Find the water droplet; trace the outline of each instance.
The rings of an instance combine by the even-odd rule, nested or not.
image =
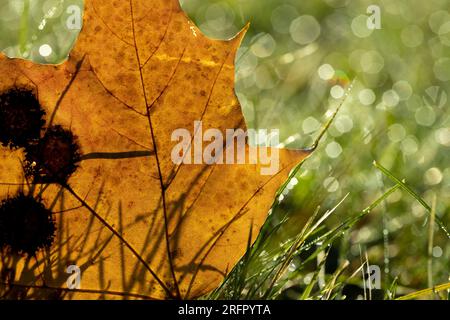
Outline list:
[[[53,50],[51,46],[47,44],[43,44],[45,45],[41,45],[39,49],[39,54],[43,57],[48,57],[52,54]]]
[[[323,64],[323,65],[319,67],[318,72],[320,78],[325,81],[330,80],[334,77],[335,73],[335,71],[333,67],[329,64]]]
[[[345,91],[340,85],[336,85],[332,87],[330,93],[333,98],[337,99],[341,99],[345,94]]]
[[[376,96],[372,89],[364,89],[362,90],[361,90],[358,96],[359,99],[362,104],[367,106],[371,105],[375,102],[376,98]]]
[[[435,167],[428,170],[427,170],[424,176],[425,183],[429,185],[435,185],[440,184],[443,178],[443,175],[440,169],[439,169]]]
[[[313,16],[303,15],[293,21],[290,26],[290,33],[293,40],[298,44],[305,45],[315,41],[320,35],[321,31],[321,26]]]
[[[332,142],[328,144],[326,148],[326,152],[329,157],[334,159],[339,157],[342,154],[343,150],[340,144],[336,142]]]

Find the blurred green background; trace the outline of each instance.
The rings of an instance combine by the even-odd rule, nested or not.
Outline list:
[[[436,215],[448,227],[450,220],[450,120],[449,114],[450,70],[450,0],[388,0],[380,1],[320,0],[314,1],[282,0],[180,0],[184,9],[206,35],[224,40],[232,37],[248,22],[252,23],[237,56],[236,88],[249,128],[280,128],[283,144],[290,148],[309,147],[338,105],[345,99],[343,107],[317,150],[282,192],[265,227],[266,233],[282,221],[288,222],[271,235],[268,246],[275,250],[299,233],[308,217],[320,207],[322,212],[332,208],[348,195],[327,222],[330,228],[367,207],[394,185],[371,164],[376,160],[409,185],[430,205],[436,202]],[[450,240],[437,226],[431,234],[428,227],[428,212],[406,192],[398,190],[333,245],[334,264],[350,261],[347,276],[358,269],[367,254],[370,264],[380,266],[382,273],[382,289],[387,289],[397,277],[400,292],[406,293],[449,281],[450,261]],[[82,1],[33,0],[29,2],[30,15],[24,20],[24,0],[0,0],[0,48],[10,56],[32,58],[41,63],[55,63],[64,60],[76,37],[77,31],[68,32],[61,19],[44,16],[54,8],[74,4],[82,6]],[[286,299],[298,297],[292,288],[307,286],[317,265],[304,270],[283,288]],[[380,29],[368,29],[368,7],[375,5],[380,9]],[[43,57],[39,49],[47,43],[53,48],[51,56]],[[262,263],[257,257],[252,265],[256,271]],[[300,257],[288,267],[295,271]],[[356,279],[353,284],[362,288],[362,279]],[[47,22],[43,30],[38,30],[44,18]]]
[[[60,63],[66,59],[77,38],[82,26],[82,16],[84,0],[0,0],[0,49],[8,56],[12,58],[19,58],[32,60],[38,63],[47,64]]]

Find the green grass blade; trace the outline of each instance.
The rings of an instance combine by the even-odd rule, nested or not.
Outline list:
[[[448,283],[442,284],[434,287],[414,292],[410,294],[398,298],[395,300],[410,300],[415,299],[422,296],[431,294],[446,290],[450,290],[450,282]]]
[[[416,193],[408,186],[402,181],[396,177],[387,169],[380,164],[378,162],[374,161],[373,165],[383,173],[383,174],[394,182],[398,184],[401,188],[407,192],[419,202],[427,211],[431,216],[432,211],[432,208]],[[450,234],[443,222],[436,215],[436,219],[435,217],[436,222],[449,239],[450,239]]]

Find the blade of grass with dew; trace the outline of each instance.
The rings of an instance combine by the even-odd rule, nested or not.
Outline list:
[[[317,217],[320,209],[320,207],[317,208],[315,212],[308,220],[301,232],[292,246],[289,251],[287,256],[283,259],[284,261],[280,267],[277,273],[273,279],[270,287],[268,293],[273,288],[275,284],[280,278],[292,260],[301,245],[320,228],[324,221],[328,219],[345,200],[348,196],[348,193],[333,209],[329,210],[319,219],[313,224]]]
[[[341,234],[346,231],[350,229],[359,221],[368,214],[385,200],[397,190],[399,189],[398,184],[387,191],[379,198],[369,206],[362,211],[361,213],[354,217],[349,218],[336,227],[320,237],[310,242],[305,246],[304,250],[309,250],[311,247],[319,242],[323,242],[322,246],[325,247],[329,245],[333,241]],[[309,257],[304,263],[311,261],[308,259],[316,257]],[[336,237],[332,237],[333,234],[337,235]]]
[[[311,226],[318,215],[321,207],[317,207],[316,211],[314,213],[308,220],[299,235],[298,235],[293,243],[287,252],[287,253],[288,254],[283,257],[283,261],[280,266],[274,278],[273,279],[268,291],[270,291],[273,286],[274,286],[276,281],[278,281],[278,280],[281,275],[285,270],[290,261],[294,255],[297,247],[306,237],[304,235],[309,228]]]
[[[434,235],[435,221],[436,211],[436,195],[434,195],[433,199],[432,208],[431,208],[428,232],[428,246],[427,251],[428,255],[427,260],[427,269],[428,287],[433,287],[434,283],[433,282],[433,255],[432,253],[433,249]]]
[[[285,218],[278,223],[267,233],[260,236],[253,246],[248,248],[246,254],[238,264],[233,269],[219,287],[210,294],[207,298],[210,299],[228,299],[237,298],[235,294],[238,290],[239,282],[242,282],[241,277],[243,277],[248,290],[245,294],[244,298],[247,299],[256,297],[259,289],[271,275],[276,267],[276,265],[271,268],[270,265],[260,270],[259,274],[250,274],[249,270],[250,270],[249,266],[252,261],[257,258],[256,256],[265,248],[265,244],[270,241],[270,237],[288,220]],[[233,292],[233,295],[229,296],[229,292]],[[258,281],[252,281],[259,277]],[[238,298],[242,298],[241,294]]]
[[[308,285],[300,297],[300,300],[305,300],[309,298],[311,294],[312,290],[318,281],[320,272],[324,266],[330,251],[329,249],[326,253],[318,266],[317,270],[314,273],[313,277]]]
[[[331,279],[327,284],[323,291],[324,297],[325,295],[325,300],[327,300],[331,298],[332,292],[340,285],[336,283],[338,279],[348,267],[351,263],[347,260],[345,260],[343,264],[336,270]]]
[[[369,286],[367,287],[369,294],[369,300],[372,300],[372,283],[370,280],[370,264],[368,256],[367,249],[365,251],[365,263],[367,268],[366,272],[367,272],[366,276],[368,279],[368,281],[363,281]]]
[[[384,298],[386,300],[391,300],[395,299],[397,289],[398,277],[397,275],[393,281],[389,288],[386,292]]]
[[[350,218],[329,232],[324,235],[313,241],[315,244],[321,242],[323,243],[317,248],[315,252],[311,254],[308,258],[303,261],[299,268],[300,269],[305,265],[314,259],[316,259],[319,252],[326,250],[335,240],[341,236],[343,232],[350,229],[367,214],[369,213],[380,204],[388,197],[396,191],[399,187],[398,185],[393,187],[386,192],[384,194],[368,207],[362,211],[362,213],[355,217]],[[310,243],[307,249],[303,248],[298,249],[293,256],[299,254],[303,251],[309,250],[313,244]],[[329,211],[334,211],[335,207],[334,209]]]
[[[286,285],[289,281],[293,281],[297,278],[299,273],[303,270],[302,266],[297,266],[295,271],[288,273],[285,277],[285,271],[287,266],[291,263],[297,254],[285,254],[280,257],[279,261],[271,271],[272,278],[270,287],[266,291],[264,297],[269,298],[273,296],[275,292]],[[299,241],[295,239],[287,251],[292,251],[292,249],[298,248]],[[320,226],[317,230],[312,232],[311,236],[322,231],[325,226]],[[283,264],[285,266],[278,267]],[[275,273],[275,269],[278,271]],[[262,287],[262,284],[258,285]],[[282,272],[279,271],[282,270]]]
[[[408,186],[402,181],[393,175],[391,172],[376,161],[374,161],[373,165],[378,169],[386,176],[394,182],[398,184],[403,189],[406,191],[420,203],[426,210],[429,214],[431,214],[432,208],[416,193]],[[450,239],[450,234],[447,229],[443,222],[436,216],[435,221],[436,219],[436,222],[449,239]]]
[[[246,252],[242,261],[242,268],[243,268],[239,278],[238,285],[238,290],[236,290],[236,294],[240,293],[239,294],[239,298],[242,294],[243,289],[244,291],[245,285],[246,275],[247,275],[249,264],[249,259],[251,255],[252,238],[253,232],[253,224],[251,225],[247,244],[247,248]]]
[[[312,216],[308,220],[300,233],[296,238],[294,242],[285,255],[284,254],[283,260],[279,267],[268,288],[267,292],[269,296],[276,283],[284,272],[286,268],[289,264],[296,251],[298,246],[302,241],[306,240],[305,234],[310,227],[314,222],[320,211],[320,207],[318,207]]]
[[[355,80],[354,79],[348,88],[344,98],[343,98],[341,102],[333,113],[329,120],[325,123],[316,139],[315,140],[312,146],[308,147],[304,151],[312,152],[316,150],[324,136],[331,126],[342,108],[346,101],[351,91],[352,91]],[[292,170],[287,180],[280,188],[277,194],[277,199],[281,194],[281,193],[287,186],[291,181],[297,174],[301,168],[303,164],[308,158],[307,157],[298,165]]]

